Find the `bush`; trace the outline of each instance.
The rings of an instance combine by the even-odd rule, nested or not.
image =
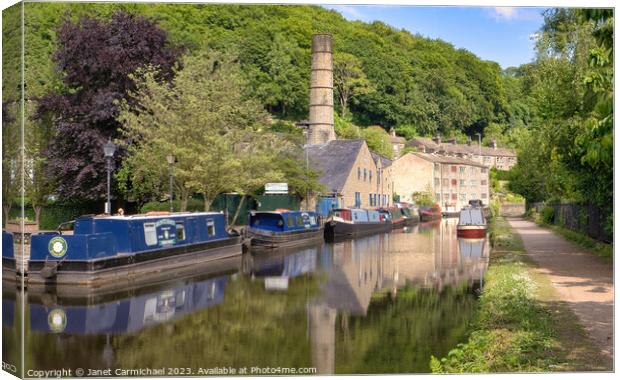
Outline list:
[[[543,207],[540,213],[541,221],[544,223],[549,224],[553,224],[554,218],[554,208],[550,206],[547,206]]]

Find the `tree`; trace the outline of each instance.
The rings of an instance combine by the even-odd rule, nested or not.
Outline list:
[[[99,199],[106,193],[106,161],[102,153],[102,145],[110,138],[118,138],[119,123],[115,120],[119,112],[117,101],[125,99],[128,92],[134,90],[137,77],[130,75],[138,69],[150,65],[159,67],[157,80],[169,80],[181,49],[170,46],[167,33],[142,16],[118,12],[112,15],[109,22],[85,16],[73,23],[67,18],[57,31],[58,46],[53,58],[62,77],[62,88],[50,92],[39,100],[38,118],[50,117],[54,124],[54,137],[43,153],[48,161],[48,176],[56,180],[56,191],[60,198],[77,198]],[[123,152],[116,155],[116,162],[120,162]],[[133,105],[134,101],[130,100],[128,104]]]
[[[374,151],[388,158],[392,158],[393,154],[393,149],[391,143],[389,134],[380,126],[372,126],[362,129],[362,137],[366,142],[370,150]]]
[[[335,91],[338,98],[342,117],[346,117],[347,107],[350,101],[361,95],[369,92],[371,87],[369,82],[362,68],[362,64],[360,60],[352,54],[338,52],[334,55],[333,70],[333,78]]]
[[[282,174],[276,169],[276,160],[279,151],[286,149],[287,145],[275,139],[274,135],[262,132],[268,117],[257,100],[245,98],[248,85],[232,55],[214,51],[184,58],[184,69],[175,71],[175,77],[170,84],[158,82],[157,71],[149,70],[134,77],[139,87],[130,96],[138,105],[134,111],[129,101],[122,102],[119,120],[122,124],[126,141],[132,141],[125,146],[129,154],[121,171],[123,181],[129,179],[131,183],[141,183],[138,194],[155,194],[162,189],[167,177],[166,155],[173,154],[176,158],[174,177],[177,192],[181,200],[181,209],[185,210],[189,196],[193,193],[201,193],[204,198],[204,206],[207,211],[213,199],[221,192],[236,191],[246,194],[270,181],[281,180]]]

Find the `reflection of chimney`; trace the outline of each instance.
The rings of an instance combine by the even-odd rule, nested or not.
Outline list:
[[[497,149],[497,144],[495,139],[494,139],[492,140],[491,141],[491,145],[493,149]]]
[[[392,127],[389,132],[391,137],[396,137],[395,129]]]
[[[433,137],[433,141],[437,144],[440,144],[441,142],[441,136],[438,134]]]
[[[312,366],[316,368],[318,374],[333,374],[335,361],[335,330],[336,310],[331,308],[325,304],[310,304],[307,308],[308,312],[311,346],[311,360]]]
[[[332,41],[331,35],[327,34],[317,34],[312,37],[312,55],[310,89],[309,120],[309,125],[308,144],[323,144],[336,138],[334,130],[333,99],[333,64]]]

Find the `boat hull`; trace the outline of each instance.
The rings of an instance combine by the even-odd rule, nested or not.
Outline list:
[[[443,218],[441,213],[434,213],[420,212],[420,221],[426,222],[424,221],[430,221]]]
[[[404,227],[407,223],[407,219],[402,218],[402,219],[397,220],[393,220],[391,223],[392,228],[400,228]]]
[[[240,235],[197,244],[164,248],[127,255],[120,254],[115,256],[91,260],[66,260],[59,262],[48,262],[41,260],[32,260],[28,262],[27,285],[29,289],[40,287],[54,286],[58,287],[73,286],[81,286],[83,290],[113,287],[123,284],[145,284],[174,276],[194,273],[200,265],[242,255],[242,239]],[[58,263],[55,268],[49,266]]]
[[[281,248],[301,246],[317,242],[322,240],[324,235],[323,227],[310,230],[295,231],[280,233],[274,233],[270,231],[262,230],[249,227],[245,229],[245,237],[251,239],[251,247],[260,249],[261,248]]]
[[[333,221],[333,220],[326,223],[325,228],[325,235],[328,239],[332,239],[336,237],[354,237],[390,231],[392,228],[392,224],[387,222],[375,223],[364,222],[360,223],[349,223],[338,221]]]
[[[487,229],[486,226],[457,226],[457,236],[464,238],[485,238]]]

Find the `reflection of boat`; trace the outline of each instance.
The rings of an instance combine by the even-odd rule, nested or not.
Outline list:
[[[457,227],[457,236],[467,238],[482,238],[486,236],[487,225],[482,208],[474,207],[466,207],[461,210]]]
[[[462,259],[473,259],[477,260],[483,257],[485,253],[484,251],[486,239],[482,238],[472,238],[474,239],[466,238],[458,238],[460,255]]]
[[[389,220],[386,220],[385,216],[377,210],[355,209],[333,209],[325,224],[325,237],[332,238],[342,236],[354,237],[363,235],[389,231],[392,226]]]
[[[41,233],[32,236],[30,256],[28,267],[28,287],[46,285],[99,287],[126,281],[148,281],[152,276],[156,277],[185,269],[189,271],[198,264],[222,258],[227,258],[241,254],[241,237],[227,233],[224,214],[211,212],[189,213],[165,213],[128,216],[86,216],[75,219],[73,235],[63,235],[59,233]]]
[[[251,239],[252,246],[269,248],[299,246],[323,239],[323,229],[318,216],[315,212],[287,211],[260,212],[252,211],[250,214],[249,226],[245,228],[245,236]]]
[[[92,302],[87,298],[79,298],[51,300],[48,294],[29,295],[30,326],[31,330],[58,333],[85,334],[118,334],[138,331],[145,327],[169,321],[196,310],[204,309],[221,303],[224,298],[224,291],[228,281],[228,276],[222,276],[190,283],[184,283],[159,289],[147,289],[139,290],[137,296],[126,292],[124,296],[107,297],[97,302]]]
[[[419,213],[421,222],[422,221],[428,221],[442,218],[442,214],[441,207],[437,204],[430,206],[423,206],[419,208]]]

